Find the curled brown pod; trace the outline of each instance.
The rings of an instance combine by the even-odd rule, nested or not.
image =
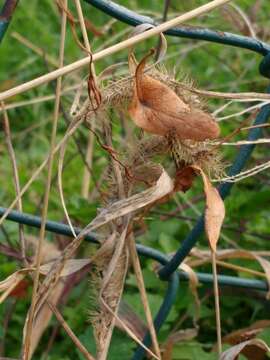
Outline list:
[[[189,140],[203,141],[207,139],[214,139],[218,137],[220,133],[219,126],[211,115],[201,109],[195,108],[186,103],[171,89],[166,85],[144,73],[145,64],[147,59],[154,51],[143,58],[136,68],[134,86],[133,96],[128,110],[131,117],[135,124],[143,129],[147,132],[159,135],[165,136],[171,133],[180,140]]]

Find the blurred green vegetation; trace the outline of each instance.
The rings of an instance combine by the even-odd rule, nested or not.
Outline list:
[[[196,86],[204,89],[233,92],[248,91],[265,92],[268,81],[260,76],[258,68],[261,59],[259,55],[237,48],[186,39],[168,37],[168,59],[164,61],[166,68],[180,79],[186,76],[194,80]],[[57,59],[58,53],[60,26],[60,17],[55,3],[49,0],[20,2],[0,49],[0,92],[52,70],[53,66],[13,37],[12,33],[17,32],[39,47],[47,54]],[[248,250],[270,250],[269,173],[265,172],[236,184],[226,202],[226,217],[219,248],[239,247]],[[21,184],[25,184],[33,172],[44,159],[49,149],[53,101],[49,101],[9,110],[9,117]],[[164,215],[153,212],[145,220],[148,231],[137,238],[139,242],[168,254],[175,251],[204,207],[201,184],[198,180],[193,189],[184,195],[177,195],[178,201],[186,207],[179,215],[183,215],[186,220],[175,217],[164,220],[163,216],[176,209],[175,201],[160,205],[157,210]],[[221,289],[222,335],[244,327],[257,320],[269,319],[269,304],[264,295],[253,291],[232,289],[228,287]],[[81,226],[86,225],[96,214],[96,210],[100,205],[98,199],[91,203],[80,197],[84,167],[83,161],[74,142],[70,140],[66,155],[67,163],[63,174],[64,193],[72,220]],[[173,360],[208,360],[215,358],[210,351],[215,341],[215,316],[212,289],[200,285],[199,294],[202,301],[198,338],[176,344],[173,353]],[[30,301],[31,288],[23,298],[9,297],[0,308],[0,348],[5,342],[5,356],[18,358],[20,354],[23,324]],[[89,280],[86,276],[72,291],[63,307],[59,306],[65,319],[83,343],[89,350],[94,351],[94,341],[89,321]],[[53,319],[42,339],[33,359],[62,360],[83,358],[60,326],[48,355],[47,351],[52,333],[57,327],[57,321]],[[160,332],[160,341],[165,341],[176,324],[182,319],[180,329],[193,327],[194,300],[187,283],[181,283],[177,300],[169,317]],[[270,41],[270,33],[266,31],[269,24],[270,3],[266,1],[239,0],[236,4],[251,16],[254,28],[264,41]],[[5,144],[4,134],[0,131],[0,206],[8,206],[13,199],[15,194],[10,161]],[[145,281],[152,310],[157,311],[166,290],[166,284],[158,280],[153,270],[153,261],[142,259]],[[216,10],[188,24],[226,31],[241,33],[240,25],[223,12]],[[25,212],[40,215],[47,172],[43,172],[23,197],[23,208]],[[126,335],[116,329],[108,359],[129,358],[136,346]],[[117,39],[117,35],[129,27],[116,21],[101,37],[88,32],[93,51],[99,49],[111,40],[111,44],[126,38],[126,34]],[[133,10],[161,19],[163,10],[163,1],[150,2],[145,0],[123,0],[118,2]],[[125,289],[124,299],[139,315],[143,312],[134,276],[132,272],[128,277]],[[64,217],[56,182],[54,178],[50,200],[48,219],[62,222]],[[18,225],[6,221],[0,231],[0,243],[18,248]],[[102,30],[109,21],[110,17],[82,2],[85,17],[97,28]],[[32,99],[54,93],[55,83],[44,85],[10,99],[9,103]],[[65,56],[65,65],[85,56],[76,44],[68,25]],[[187,2],[172,0],[168,16],[171,17],[206,3],[202,0],[191,0]],[[99,180],[107,161],[107,154],[95,143],[93,178]],[[0,268],[1,280],[19,268],[20,264],[12,258],[0,253]],[[111,64],[127,60],[127,51],[122,51],[97,62],[95,66],[97,74]],[[249,167],[267,159],[270,145],[258,145],[249,163]],[[230,133],[247,115],[243,115],[221,123],[223,135]],[[159,41],[156,37],[135,47],[138,57]],[[255,261],[234,259],[232,263],[261,271],[260,266]],[[224,161],[230,163],[238,150],[233,147],[223,148]],[[84,152],[87,145],[88,129],[81,127],[78,139]],[[67,127],[64,117],[60,115],[57,139],[61,139]],[[255,277],[246,273],[220,268],[219,273],[245,277]],[[74,91],[63,97],[63,106],[68,112],[74,96]],[[243,105],[235,102],[221,114],[227,114],[243,109]],[[212,112],[225,102],[219,100],[208,100],[208,107]],[[80,257],[89,256],[94,245],[84,245]],[[69,74],[63,81],[63,87],[74,84],[74,78]],[[120,136],[120,128],[114,118],[113,130],[117,140]],[[202,236],[198,246],[201,250],[207,248],[206,238]],[[85,78],[88,69],[83,69],[76,73],[78,78]],[[29,235],[37,235],[39,231],[26,227],[25,232]],[[12,314],[5,334],[4,323],[10,310]],[[200,267],[200,271],[211,271],[211,265]],[[264,136],[269,138],[269,129],[264,129]],[[48,239],[55,240],[55,235],[48,234]],[[246,138],[244,131],[237,139]],[[75,15],[73,2],[70,6]]]

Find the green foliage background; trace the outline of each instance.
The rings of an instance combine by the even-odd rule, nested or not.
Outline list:
[[[221,91],[253,91],[264,92],[268,82],[257,72],[261,57],[245,50],[192,40],[168,37],[168,58],[165,62],[167,69],[175,71],[178,78],[188,75],[199,88]],[[60,28],[58,11],[53,0],[31,0],[20,2],[0,49],[0,91],[12,87],[52,70],[50,65],[11,36],[15,30],[42,48],[44,52],[57,58]],[[269,176],[267,172],[235,185],[230,197],[226,201],[227,214],[219,247],[224,248],[240,247],[249,250],[270,250]],[[10,110],[9,114],[21,185],[26,182],[48,152],[53,108],[52,101]],[[201,184],[197,181],[195,187],[185,195],[178,195],[179,203],[194,202],[194,207],[189,206],[181,213],[188,221],[176,217],[165,220],[158,213],[151,213],[146,221],[149,230],[137,239],[141,243],[155,248],[165,253],[175,252],[204,207]],[[262,293],[225,287],[221,289],[222,330],[224,335],[260,319],[269,319],[269,302]],[[214,360],[214,354],[209,352],[215,342],[215,316],[212,289],[200,285],[199,292],[202,303],[199,325],[199,336],[191,341],[181,342],[174,347],[173,360]],[[80,196],[84,165],[74,143],[70,142],[66,157],[69,161],[64,172],[64,190],[68,208],[73,220],[82,226],[88,223],[95,215],[99,203],[89,203]],[[90,295],[89,285],[87,277],[74,288],[66,304],[61,310],[65,319],[87,348],[94,352],[93,337],[89,322]],[[5,335],[5,356],[19,357],[23,326],[30,299],[30,288],[27,295],[22,299],[9,298],[0,308],[0,320],[3,325],[6,312],[13,306],[15,307],[6,335],[0,327],[0,343]],[[193,327],[194,301],[187,284],[182,281],[177,300],[169,317],[160,333],[160,340],[165,341],[176,323],[184,316],[181,329]],[[51,334],[57,323],[53,318],[33,359],[83,359],[64,332],[60,327],[49,356],[46,351]],[[0,132],[0,204],[7,207],[14,198],[14,186],[12,180],[12,170],[6,148],[3,132]],[[162,301],[167,286],[155,276],[153,262],[143,259],[142,263],[151,308],[155,314]],[[45,171],[33,185],[23,198],[24,212],[40,215],[46,175]],[[204,26],[222,31],[240,32],[239,28],[225,17],[218,9],[191,22],[190,25]],[[116,329],[108,359],[129,358],[136,346],[127,336]],[[163,1],[123,0],[118,2],[134,10],[161,18],[163,9]],[[255,15],[255,27],[266,42],[270,40],[270,35],[266,30],[269,25],[270,2],[262,0]],[[139,314],[143,314],[134,275],[129,274],[123,299]],[[6,221],[0,232],[0,244],[18,245],[18,225]],[[48,218],[57,221],[63,221],[63,214],[56,183],[54,182],[51,195]],[[90,40],[94,51],[128,26],[116,22],[104,36],[96,37],[89,33]],[[84,15],[97,27],[101,28],[110,20],[108,16],[83,2]],[[67,34],[65,64],[69,64],[84,55],[75,43],[69,27]],[[45,85],[12,98],[12,102],[35,98],[53,93],[53,85]],[[20,266],[15,260],[0,253],[0,267],[1,281]],[[188,10],[206,2],[197,0],[186,2],[172,0],[169,17]],[[107,161],[107,154],[95,144],[94,165],[94,178],[98,179]],[[97,73],[113,63],[127,60],[127,51],[122,51],[95,63]],[[248,166],[267,159],[269,146],[257,146]],[[244,117],[238,117],[222,124],[222,135],[231,132]],[[138,57],[157,43],[157,39],[151,39],[136,47]],[[233,263],[261,271],[257,262],[244,260],[232,260]],[[224,148],[224,160],[230,163],[236,153],[236,148]],[[255,3],[250,0],[240,0],[235,3],[248,12]],[[159,206],[158,211],[165,214],[175,209],[175,202]],[[59,121],[58,140],[63,136],[67,125],[61,116]],[[80,139],[82,148],[86,148],[88,130],[82,127]],[[252,277],[244,273],[220,269],[220,273],[245,277]],[[89,256],[94,245],[84,245],[80,257]],[[208,105],[212,112],[224,102],[212,99]],[[71,95],[64,98],[63,104],[67,110],[73,100]],[[234,103],[225,114],[242,109],[241,105]],[[198,246],[202,249],[207,248],[206,238],[202,237]],[[116,118],[113,125],[116,138],[120,136]],[[26,233],[36,235],[38,231],[26,227]],[[199,271],[211,271],[210,266],[203,266]],[[267,342],[269,333],[268,328],[262,336]],[[87,73],[87,68],[81,71],[82,79]],[[185,52],[189,47],[197,45],[191,52]],[[48,239],[55,240],[55,235],[48,234]],[[68,76],[64,81],[64,86],[69,84]],[[269,130],[265,129],[264,136],[269,136]],[[245,134],[240,134],[237,139],[245,138]]]

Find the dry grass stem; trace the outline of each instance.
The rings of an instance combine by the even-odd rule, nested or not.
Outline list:
[[[147,295],[144,283],[143,275],[138,254],[136,249],[136,245],[135,240],[133,234],[131,234],[128,239],[129,252],[136,278],[143,306],[147,322],[149,331],[151,337],[153,348],[158,358],[161,359],[161,354],[158,341],[150,308],[147,297]]]
[[[237,182],[245,179],[246,178],[253,176],[264,170],[268,169],[270,166],[270,161],[268,161],[264,163],[256,166],[248,170],[241,172],[234,176],[230,176],[221,178],[215,178],[210,181],[217,182]]]
[[[187,86],[186,86],[189,90],[200,95],[206,96],[207,97],[223,99],[242,100],[249,102],[252,101],[263,101],[261,100],[269,101],[270,99],[270,95],[268,94],[253,92],[234,93],[226,92],[227,93],[221,92],[211,91],[199,89],[191,88]]]
[[[64,161],[65,151],[68,138],[62,145],[60,149],[59,157],[58,162],[58,186],[60,198],[67,221],[72,233],[75,239],[76,235],[75,230],[73,226],[70,218],[68,212],[65,202],[64,194],[63,192],[62,177]]]
[[[235,142],[225,142],[220,145],[224,146],[239,146],[243,145],[258,144],[266,144],[270,143],[270,139],[266,138],[261,138],[263,139],[251,140],[243,140]],[[248,128],[252,128],[254,127],[250,127]],[[268,127],[270,125],[269,123]]]
[[[253,110],[259,109],[264,106],[270,103],[270,101],[264,101],[260,103],[247,108],[241,111],[225,116],[217,118],[217,120],[218,122],[229,119],[233,117],[241,116],[242,115],[248,112],[255,111]]]
[[[71,339],[75,345],[84,357],[88,360],[95,360],[95,358],[91,355],[80,341],[78,338],[66,322],[61,314],[55,305],[50,302],[48,302],[48,305],[60,324],[63,328],[67,334]]]
[[[14,182],[16,195],[20,194],[20,186],[19,175],[17,165],[16,158],[12,143],[11,136],[9,121],[8,114],[5,108],[5,104],[2,101],[1,106],[3,113],[3,127],[9,155],[11,160],[13,175]],[[22,224],[19,224],[19,236],[21,249],[22,259],[24,263],[24,265],[27,265],[26,256],[26,245],[24,232]],[[22,212],[23,211],[22,200],[19,196],[17,206],[18,210]]]
[[[229,2],[231,0],[214,0],[197,8],[159,25],[154,28],[142,33],[103,50],[93,55],[92,59],[94,62],[119,51],[126,49],[144,40],[161,33],[173,27],[206,13]],[[24,92],[33,88],[51,81],[83,67],[84,66],[89,64],[89,56],[73,63],[51,72],[47,74],[13,88],[0,93],[0,101],[4,100],[10,97]],[[268,97],[264,97],[264,99],[269,100],[270,98],[269,94]]]
[[[213,277],[214,296],[215,298],[215,307],[216,323],[217,341],[218,351],[218,355],[220,356],[222,352],[222,343],[221,328],[220,311],[219,292],[218,285],[217,268],[216,259],[216,255],[215,251],[211,250],[212,269]]]
[[[221,267],[227,268],[233,270],[237,272],[241,272],[264,278],[266,278],[266,274],[258,271],[241,266],[218,260],[216,260],[216,263]],[[210,259],[207,259],[203,260],[192,261],[189,263],[193,266],[191,267],[197,267],[207,263],[211,260]]]
[[[266,278],[267,278],[266,274],[258,271],[241,266],[225,262],[218,260],[216,260],[216,262],[219,266],[233,270],[239,272],[243,272],[252,275],[260,277],[265,279]]]
[[[50,94],[52,95],[48,95],[34,98],[34,99],[27,100],[5,104],[5,109],[7,110],[14,109],[20,107],[32,105],[53,100],[55,100],[55,94]],[[69,86],[65,88],[63,88],[61,92],[61,96],[78,89],[80,86],[81,88],[81,84],[74,84],[76,85]],[[1,108],[0,107],[0,113],[4,111]]]
[[[92,57],[91,48],[88,37],[84,19],[82,10],[80,2],[80,0],[75,0],[75,3],[79,20],[84,42],[84,45],[90,55]],[[91,132],[89,132],[88,139],[86,155],[86,161],[90,169],[92,167],[93,150],[94,144],[94,134]],[[84,172],[82,186],[82,196],[87,199],[89,195],[89,190],[91,179],[91,174],[88,169],[89,168],[85,167]],[[97,85],[97,81],[96,74],[94,64],[92,61],[90,65],[91,69],[91,73],[94,79],[94,81]],[[92,127],[93,129],[95,125],[95,121],[93,118],[92,123]]]
[[[108,267],[106,266],[106,262],[99,264],[103,267],[107,268],[102,280],[99,296],[100,304],[100,312],[96,318],[99,319],[97,323],[93,322],[97,346],[99,354],[99,360],[106,360],[116,320],[115,313],[117,315],[122,294],[124,288],[124,284],[128,267],[128,262],[129,256],[125,242],[129,225],[130,215],[121,218],[121,222],[122,232],[111,257]],[[113,159],[111,159],[113,170],[117,185],[118,194],[118,198],[122,200],[125,198],[125,193],[121,171],[119,163]],[[104,122],[103,126],[105,135],[105,139],[107,146],[112,147],[111,131]],[[102,311],[103,307],[109,309],[110,317],[106,316],[106,311]]]
[[[59,114],[61,90],[62,82],[62,77],[57,78],[56,91],[56,95],[52,127],[51,137],[50,150],[48,158],[48,170],[43,205],[41,219],[40,235],[38,245],[35,256],[35,260],[36,270],[34,274],[34,279],[32,293],[32,300],[27,319],[25,326],[24,343],[23,348],[23,359],[28,360],[30,356],[31,342],[33,324],[35,313],[35,309],[37,298],[38,289],[39,281],[39,271],[41,263],[41,254],[43,242],[44,242],[46,221],[48,209],[50,189],[51,187],[52,169],[54,156],[53,151],[55,146],[56,138],[57,126]],[[64,53],[66,29],[66,23],[67,17],[65,12],[63,10],[61,20],[61,32],[59,54],[59,67],[63,66],[64,60]],[[67,6],[67,0],[65,0],[65,6]]]

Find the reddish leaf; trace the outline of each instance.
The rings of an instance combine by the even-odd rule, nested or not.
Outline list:
[[[20,298],[24,298],[27,294],[27,289],[29,285],[29,281],[25,279],[22,279],[17,285],[9,294],[10,297]]]

